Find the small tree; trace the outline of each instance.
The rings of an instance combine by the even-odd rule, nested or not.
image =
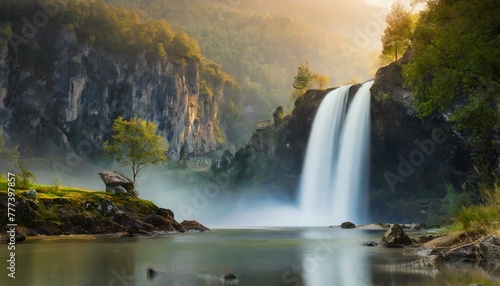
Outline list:
[[[166,154],[168,146],[163,137],[156,134],[156,125],[150,121],[145,121],[137,118],[133,118],[129,120],[125,120],[120,117],[115,120],[112,128],[115,133],[112,137],[112,144],[108,141],[105,142],[103,148],[106,154],[121,163],[132,167],[133,181],[135,183],[137,175],[142,168],[149,164],[155,165],[159,163],[164,162],[167,158]]]
[[[409,11],[405,9],[404,5],[399,2],[396,2],[392,5],[391,10],[386,19],[387,26],[381,39],[383,48],[381,57],[384,58],[398,60],[399,56],[403,54],[408,47],[409,47],[414,24],[413,16]]]
[[[325,88],[329,81],[329,80],[328,76],[317,74],[319,73],[314,73],[312,76],[317,85],[320,90]]]
[[[20,173],[16,175],[19,178],[18,183],[18,187],[22,189],[29,189],[31,186],[33,181],[36,181],[36,177],[33,172],[32,172],[25,167],[21,160],[18,160],[16,166],[19,169]]]
[[[293,82],[293,86],[300,97],[307,89],[310,85],[313,78],[313,76],[310,69],[308,61],[303,62],[298,68],[298,73],[295,77],[294,84]]]

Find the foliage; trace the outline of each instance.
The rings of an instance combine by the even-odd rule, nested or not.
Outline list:
[[[17,183],[16,187],[27,190],[31,187],[32,183],[32,182],[37,180],[36,177],[33,172],[32,172],[25,167],[21,160],[18,160],[16,166],[19,170],[19,172],[21,172],[16,175],[17,178],[16,183]]]
[[[476,166],[483,182],[491,185],[494,179],[493,172],[496,165],[494,134],[498,134],[500,130],[500,115],[498,108],[500,101],[500,70],[499,66],[500,52],[499,46],[500,16],[498,12],[498,1],[494,0],[475,2],[463,0],[438,1],[427,1],[427,9],[422,12],[413,34],[412,47],[412,60],[404,69],[408,84],[411,88],[421,117],[429,116],[438,111],[449,115],[449,119],[459,129],[471,134],[471,145],[479,155],[476,160]]]
[[[308,61],[304,61],[298,68],[298,72],[294,79],[293,85],[294,89],[298,91],[300,96],[301,95],[310,87],[313,77],[313,75],[310,69]]]
[[[103,148],[106,154],[121,163],[132,167],[133,179],[135,183],[138,172],[147,165],[151,164],[155,165],[165,161],[167,158],[166,153],[168,149],[168,145],[164,141],[163,137],[156,134],[156,125],[150,121],[145,121],[137,118],[133,118],[129,120],[125,120],[120,117],[115,120],[112,128],[114,133],[112,143],[105,141]]]
[[[464,208],[462,207],[466,207],[471,204],[471,200],[468,197],[466,192],[457,193],[452,184],[448,183],[445,186],[446,196],[445,194],[446,203],[443,207],[450,216],[457,216],[459,212]]]
[[[319,73],[330,77],[332,85],[339,85],[351,78],[361,79],[370,77],[374,74],[366,68],[373,58],[369,53],[378,48],[364,40],[375,40],[383,30],[375,28],[375,34],[368,34],[367,27],[375,21],[383,25],[386,9],[365,5],[357,1],[315,1],[313,6],[309,0],[290,1],[286,0],[221,1],[207,0],[106,0],[107,2],[133,9],[142,10],[150,16],[161,19],[165,19],[175,27],[179,27],[198,41],[204,56],[219,63],[239,84],[240,91],[237,100],[231,99],[241,115],[241,123],[230,116],[225,116],[225,112],[231,108],[231,103],[227,101],[228,93],[226,88],[221,102],[224,106],[219,114],[221,126],[226,133],[228,140],[234,143],[247,141],[255,122],[266,119],[278,105],[285,105],[286,109],[290,108],[289,97],[297,67],[306,57]]]
[[[320,90],[325,88],[329,81],[329,80],[328,76],[324,75],[321,75],[317,73],[313,73],[312,77],[317,86],[318,90],[319,88]]]
[[[284,110],[282,106],[278,106],[273,114],[274,123],[275,127],[277,127],[281,125],[283,121],[284,116],[285,118]]]
[[[77,0],[56,1],[59,10],[50,20],[50,24],[65,28],[70,31],[76,32],[78,39],[90,45],[94,45],[111,52],[124,53],[136,53],[145,51],[149,59],[163,58],[167,56],[167,51],[175,58],[201,59],[201,54],[197,42],[182,31],[176,34],[169,23],[164,20],[158,20],[149,18],[141,19],[139,12],[127,10],[116,6],[109,5],[100,0],[95,1]],[[39,11],[38,1],[32,0],[21,1],[11,0],[6,0],[0,3],[0,15],[3,21],[15,23],[25,15],[33,14]],[[0,34],[4,34],[3,30],[0,25]],[[17,34],[23,35],[18,31]]]
[[[464,207],[460,210],[455,219],[456,222],[461,229],[469,233],[483,235],[492,233],[500,229],[500,224],[499,220],[500,216],[500,188],[496,185],[491,192],[493,195],[489,201],[486,204]]]
[[[60,190],[61,188],[62,179],[60,178],[56,178],[58,179],[54,179],[54,184],[52,190],[56,192]]]
[[[182,32],[177,33],[174,38],[172,42],[171,50],[173,51],[173,54],[180,56],[186,59],[189,59],[197,61],[201,61],[201,51],[199,46],[197,42],[193,39],[189,37],[186,33],[181,31]]]
[[[393,58],[396,62],[399,56],[403,54],[410,45],[411,34],[414,26],[411,13],[407,10],[401,2],[397,1],[392,5],[391,10],[386,19],[387,25],[381,40],[383,48],[382,53],[382,57]]]

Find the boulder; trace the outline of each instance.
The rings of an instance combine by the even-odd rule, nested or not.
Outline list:
[[[387,231],[382,238],[381,241],[380,245],[389,248],[394,248],[408,246],[413,244],[413,242],[412,241],[404,231],[402,226],[398,224],[393,224]]]
[[[350,222],[344,222],[341,224],[341,228],[348,229],[356,228],[356,225],[354,223]]]
[[[106,192],[115,193],[119,193],[123,192],[123,188],[128,194],[137,197],[138,195],[134,188],[134,182],[119,171],[108,171],[106,170],[99,172],[99,175],[102,180],[106,186]]]
[[[129,194],[126,189],[122,186],[115,186],[113,187],[106,187],[106,192],[117,194]]]
[[[37,196],[37,194],[36,190],[32,189],[32,190],[25,191],[24,194],[29,198],[33,200],[36,200]]]
[[[210,229],[204,226],[198,222],[193,220],[185,220],[180,224],[189,232],[195,232],[193,231],[204,232],[211,231]]]

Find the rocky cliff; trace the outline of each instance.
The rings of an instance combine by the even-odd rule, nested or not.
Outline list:
[[[473,168],[472,152],[465,139],[456,131],[443,115],[436,115],[422,120],[416,114],[410,91],[404,85],[402,67],[407,61],[406,57],[401,60],[381,69],[377,72],[374,84],[371,90],[371,132],[370,199],[370,218],[375,221],[393,221],[438,224],[447,218],[444,209],[447,184],[459,192],[463,184],[473,185],[477,178]],[[237,152],[233,158],[228,155],[216,171],[229,170],[234,176],[235,183],[247,182],[264,190],[285,190],[292,199],[296,197],[309,135],[316,112],[322,100],[330,90],[310,90],[295,102],[295,107],[291,114],[279,120],[275,117],[274,124],[256,130],[247,146]],[[350,90],[348,104],[360,86],[355,84]],[[469,198],[474,199],[472,193]]]
[[[87,157],[100,156],[103,142],[109,137],[113,120],[120,116],[126,118],[137,117],[153,121],[170,145],[169,155],[176,160],[183,153],[194,156],[204,154],[216,148],[214,132],[217,115],[217,97],[200,91],[200,75],[198,65],[195,61],[171,61],[167,56],[160,60],[150,60],[142,53],[123,55],[110,53],[96,47],[82,43],[71,29],[50,26],[36,33],[36,45],[28,43],[15,48],[7,41],[0,41],[0,132],[13,144],[18,144],[22,155],[43,157],[74,153]]]

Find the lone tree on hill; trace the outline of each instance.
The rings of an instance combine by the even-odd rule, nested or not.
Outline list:
[[[135,183],[137,175],[141,169],[150,164],[156,165],[167,160],[166,154],[168,146],[163,137],[156,134],[156,125],[150,121],[145,121],[137,118],[133,118],[129,120],[124,120],[121,116],[114,121],[112,129],[115,134],[112,137],[112,143],[106,141],[103,147],[105,154],[116,160],[116,161],[131,167],[133,175],[133,182]]]
[[[381,58],[398,60],[399,56],[403,54],[410,45],[411,41],[410,42],[414,24],[413,16],[400,2],[396,2],[392,5],[391,10],[386,19],[387,26],[381,39],[383,48]]]
[[[298,97],[305,93],[305,92],[310,85],[312,81],[313,77],[313,75],[310,69],[308,61],[303,62],[298,68],[298,73],[295,77],[295,79],[293,85],[296,91],[294,93],[294,97]]]

